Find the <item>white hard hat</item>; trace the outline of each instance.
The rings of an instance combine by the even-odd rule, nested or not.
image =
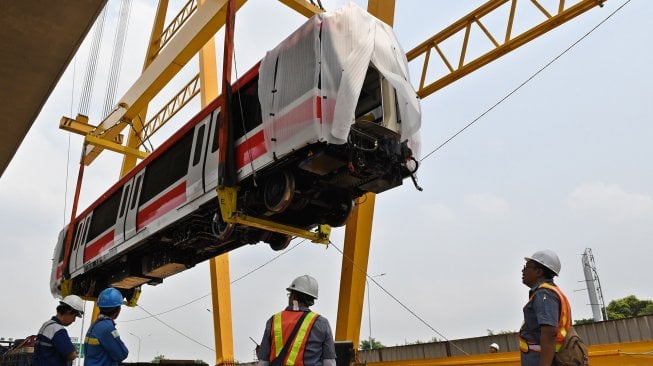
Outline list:
[[[488,347],[496,349],[498,352],[500,349],[500,348],[498,344],[497,343],[493,343]]]
[[[317,300],[318,296],[318,283],[316,279],[308,275],[303,275],[294,279],[290,285],[286,290],[299,292],[310,296]]]
[[[532,260],[543,265],[544,266],[554,272],[555,275],[559,275],[561,268],[561,264],[557,255],[553,251],[546,249],[547,250],[538,251],[534,253],[531,257],[524,257],[525,260]]]
[[[60,301],[60,303],[65,304],[69,306],[73,309],[78,312],[80,316],[83,315],[84,311],[84,303],[82,299],[78,296],[76,295],[69,295],[64,298],[64,299]]]

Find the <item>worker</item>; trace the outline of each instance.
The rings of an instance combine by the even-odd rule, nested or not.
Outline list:
[[[523,310],[524,320],[519,332],[521,359],[521,366],[552,366],[555,353],[561,347],[567,332],[571,325],[571,314],[569,302],[564,294],[553,281],[553,277],[559,275],[561,266],[558,256],[551,250],[536,251],[532,256],[524,258],[526,263],[522,270],[522,283],[529,287],[529,299]]]
[[[492,353],[498,353],[500,349],[499,345],[497,343],[493,343],[489,345],[489,352]]]
[[[56,315],[42,325],[37,335],[33,358],[33,366],[46,366],[70,365],[77,356],[76,349],[71,340],[65,327],[71,325],[77,318],[82,316],[84,312],[84,303],[82,299],[75,295],[69,295],[62,299],[56,309]]]
[[[336,366],[336,360],[335,346],[331,329],[327,319],[313,312],[309,308],[318,297],[318,283],[316,279],[308,275],[302,275],[293,280],[288,289],[288,306],[282,311],[274,315],[267,321],[261,344],[257,349],[258,366],[294,365],[299,366]]]
[[[123,297],[119,290],[110,287],[102,291],[98,296],[97,303],[100,313],[96,321],[92,324],[87,332],[85,340],[85,366],[115,366],[128,357],[128,349],[122,340],[115,326],[115,320],[119,315],[121,310],[121,306],[124,302]]]

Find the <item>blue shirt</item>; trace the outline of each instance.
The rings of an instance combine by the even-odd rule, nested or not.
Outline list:
[[[33,366],[64,366],[72,364],[67,360],[67,356],[71,353],[76,350],[65,328],[55,316],[43,324],[38,333],[34,353]]]
[[[102,314],[100,314],[96,322],[92,324],[87,333],[85,341],[85,366],[117,366],[122,361],[126,359],[128,355],[128,349],[121,339],[115,326],[115,322],[110,318]]]
[[[552,326],[557,328],[559,320],[560,306],[560,300],[555,292],[544,288],[537,289],[543,282],[554,283],[551,281],[542,281],[534,285],[528,293],[533,298],[523,307],[524,321],[519,332],[520,337],[524,338],[530,344],[540,344],[541,332],[541,326]],[[529,351],[528,353],[521,352],[521,366],[539,366],[540,352]]]

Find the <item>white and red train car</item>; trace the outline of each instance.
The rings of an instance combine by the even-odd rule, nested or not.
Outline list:
[[[267,55],[263,60],[234,84],[231,106],[236,171],[239,189],[237,206],[247,214],[310,230],[321,224],[342,226],[350,214],[354,199],[368,192],[379,193],[402,184],[402,180],[415,172],[420,118],[419,100],[408,80],[407,61],[391,29],[356,6],[349,6],[332,13],[323,13],[312,18]],[[265,242],[277,250],[285,248],[292,237],[247,226],[224,224],[220,215],[216,192],[218,177],[218,120],[223,97],[218,97],[79,215],[75,218],[68,267],[72,294],[93,297],[106,286],[115,286],[126,294],[144,284],[158,284],[164,278],[212,257],[244,245]],[[67,226],[61,232],[55,248],[50,291],[60,297]]]

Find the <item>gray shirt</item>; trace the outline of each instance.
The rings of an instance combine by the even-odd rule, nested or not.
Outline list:
[[[529,296],[534,297],[523,307],[524,321],[519,332],[520,337],[524,338],[530,344],[540,344],[541,330],[542,325],[553,326],[557,328],[559,319],[560,305],[560,300],[555,292],[544,288],[537,289],[542,282],[538,282],[529,290]],[[521,366],[539,366],[539,352],[530,351],[526,353],[521,352]],[[552,285],[554,281],[545,281]]]
[[[325,364],[324,360],[335,360],[336,357],[334,340],[330,325],[327,319],[319,315],[314,323],[308,338],[305,348],[303,358],[305,366],[322,366]],[[269,361],[269,357],[271,349],[271,338],[272,317],[267,321],[260,347],[257,353],[259,360],[264,361]],[[300,307],[298,311],[311,311],[306,307]],[[291,307],[287,307],[285,311],[293,311]]]

